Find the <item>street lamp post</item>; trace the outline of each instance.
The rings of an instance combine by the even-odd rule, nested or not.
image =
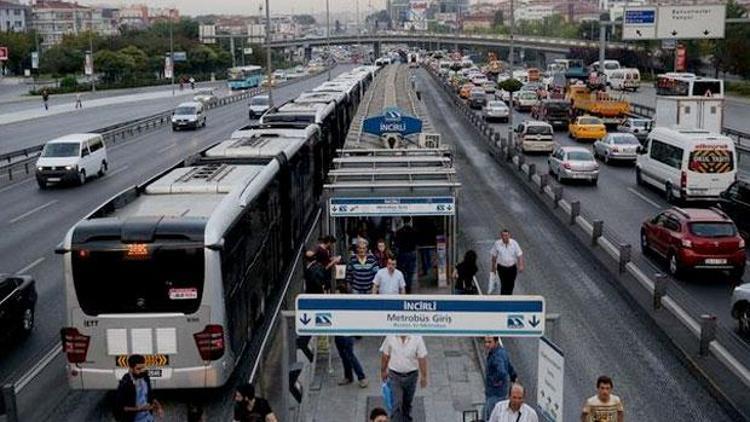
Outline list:
[[[269,87],[268,92],[269,99],[269,103],[273,106],[273,99],[272,72],[272,68],[271,39],[270,11],[269,4],[269,0],[266,0],[265,4],[266,10],[266,43],[267,77],[267,82]]]
[[[92,92],[96,92],[95,83],[95,76],[94,55],[93,42],[94,20],[93,16],[94,14],[92,7],[90,14],[89,42],[90,62],[90,70],[91,74],[90,76],[91,88]]]
[[[510,19],[509,42],[509,73],[513,79],[514,51],[514,34],[515,30],[514,11],[514,4],[513,0],[510,0],[510,14],[509,19]],[[509,100],[508,143],[508,148],[511,148],[513,137],[513,129],[514,125],[513,121],[514,109],[513,105],[514,95],[515,92],[510,92]]]
[[[327,78],[330,82],[331,79],[330,64],[330,57],[331,53],[330,46],[330,15],[329,0],[326,0],[326,33],[327,55],[327,62],[326,64],[328,68],[327,74]]]
[[[175,74],[174,57],[173,32],[173,28],[172,13],[170,10],[169,15],[169,25],[170,47],[170,53],[169,60],[171,68],[171,81],[172,95],[175,96]]]

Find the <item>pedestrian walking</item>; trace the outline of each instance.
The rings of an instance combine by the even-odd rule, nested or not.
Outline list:
[[[502,345],[498,337],[494,336],[486,336],[484,340],[485,349],[487,352],[487,357],[485,383],[485,414],[484,419],[489,420],[491,413],[495,407],[496,403],[507,399],[511,383],[516,381],[517,375],[511,363],[507,351]]]
[[[305,254],[305,267],[304,271],[305,293],[312,294],[321,294],[330,291],[330,284],[331,280],[330,273],[326,271],[322,264],[316,260],[315,251],[308,250]]]
[[[406,285],[403,274],[396,267],[397,261],[393,258],[389,258],[386,267],[379,270],[376,274],[373,280],[373,294],[380,294],[384,295],[389,294],[404,294]]]
[[[367,245],[363,240],[357,245],[356,255],[349,260],[346,271],[346,283],[350,288],[353,293],[362,294],[367,294],[371,293],[373,286],[373,281],[379,269],[376,258],[372,254],[368,253]]]
[[[83,108],[82,107],[82,94],[79,92],[78,91],[75,95],[75,109]]]
[[[354,352],[354,338],[350,336],[335,336],[334,338],[336,347],[339,355],[342,361],[344,372],[344,378],[339,381],[337,385],[347,385],[353,383],[353,372],[357,377],[359,388],[366,388],[368,385],[368,381],[360,363]],[[339,285],[337,288],[337,293],[342,294],[349,294],[345,285]]]
[[[153,396],[153,391],[146,367],[145,362],[145,357],[139,354],[135,354],[128,357],[128,372],[124,374],[120,380],[116,391],[114,416],[120,422],[154,422],[154,412],[159,418],[163,417],[163,411],[161,405]]]
[[[188,81],[189,81],[191,89],[192,90],[196,89],[195,88],[195,86],[196,80],[191,76]]]
[[[318,244],[315,250],[315,255],[316,259],[324,268],[329,279],[330,280],[333,276],[333,267],[341,261],[341,256],[333,256],[333,246],[337,240],[332,235],[327,235],[318,239]]]
[[[387,412],[382,408],[380,407],[376,407],[370,412],[369,421],[372,422],[387,422],[389,421]]]
[[[412,222],[410,217],[404,217],[403,221],[403,225],[396,233],[396,245],[398,253],[397,257],[398,269],[403,273],[406,285],[406,293],[410,294],[412,290],[412,283],[415,270],[416,260],[416,232],[412,226]]]
[[[385,268],[387,264],[388,258],[393,256],[392,251],[388,247],[384,239],[377,239],[376,245],[376,249],[373,253],[378,263],[379,268]]]
[[[44,88],[41,93],[43,101],[43,105],[46,111],[47,110],[49,109],[49,103],[48,105],[50,95],[48,90],[46,89],[48,88]]]
[[[477,258],[477,253],[473,250],[468,250],[465,254],[463,260],[455,266],[455,270],[453,274],[454,282],[454,294],[462,295],[477,294],[477,289],[474,282],[474,278],[478,270],[476,262]]]
[[[509,399],[498,402],[493,409],[488,422],[538,422],[538,416],[535,410],[524,402],[525,398],[525,388],[518,383],[514,383],[511,387]]]
[[[278,421],[267,400],[263,398],[255,396],[255,389],[253,384],[245,383],[238,387],[234,398],[235,402],[233,422],[277,422]]]
[[[581,422],[624,422],[624,407],[621,399],[612,393],[613,387],[613,381],[609,376],[603,375],[597,379],[597,394],[587,399],[583,407],[581,418]]]
[[[381,355],[381,376],[383,381],[387,380],[391,387],[393,398],[393,408],[390,417],[393,422],[411,422],[412,403],[416,390],[416,385],[419,378],[421,388],[426,388],[428,384],[428,376],[427,349],[421,336],[387,336],[380,349]]]
[[[495,242],[491,251],[491,268],[496,269],[496,274],[491,274],[488,290],[488,294],[493,294],[499,282],[500,295],[512,295],[514,290],[515,282],[518,273],[524,271],[525,266],[523,254],[522,250],[517,242],[511,238],[509,230],[503,229],[500,234],[500,239]]]

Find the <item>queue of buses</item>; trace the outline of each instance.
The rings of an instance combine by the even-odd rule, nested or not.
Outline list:
[[[267,112],[257,124],[247,126],[141,184],[127,189],[101,205],[69,230],[58,252],[64,256],[66,320],[61,331],[69,384],[74,389],[113,389],[127,369],[126,356],[135,353],[146,355],[153,386],[174,389],[219,387],[226,383],[251,340],[260,334],[273,304],[283,292],[291,265],[299,253],[316,217],[323,185],[335,150],[341,147],[356,109],[379,68],[365,65],[346,73]]]

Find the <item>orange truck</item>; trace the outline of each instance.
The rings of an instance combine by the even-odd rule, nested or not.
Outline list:
[[[619,98],[615,98],[606,92],[602,91],[592,91],[584,85],[572,85],[568,87],[567,99],[571,102],[571,108],[576,115],[582,115],[587,114],[600,117],[606,125],[612,125],[621,123],[627,117],[630,110],[630,102]]]

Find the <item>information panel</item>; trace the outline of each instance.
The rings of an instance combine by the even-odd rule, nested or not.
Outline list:
[[[545,322],[545,302],[542,296],[466,296],[444,295],[316,295],[301,294],[296,299],[296,331],[298,335],[353,335],[368,336],[401,335],[446,336],[460,337],[485,335],[509,337],[539,337],[544,334]]]
[[[378,198],[331,198],[329,203],[330,217],[379,216],[446,216],[455,215],[455,198],[451,197],[382,197]]]

